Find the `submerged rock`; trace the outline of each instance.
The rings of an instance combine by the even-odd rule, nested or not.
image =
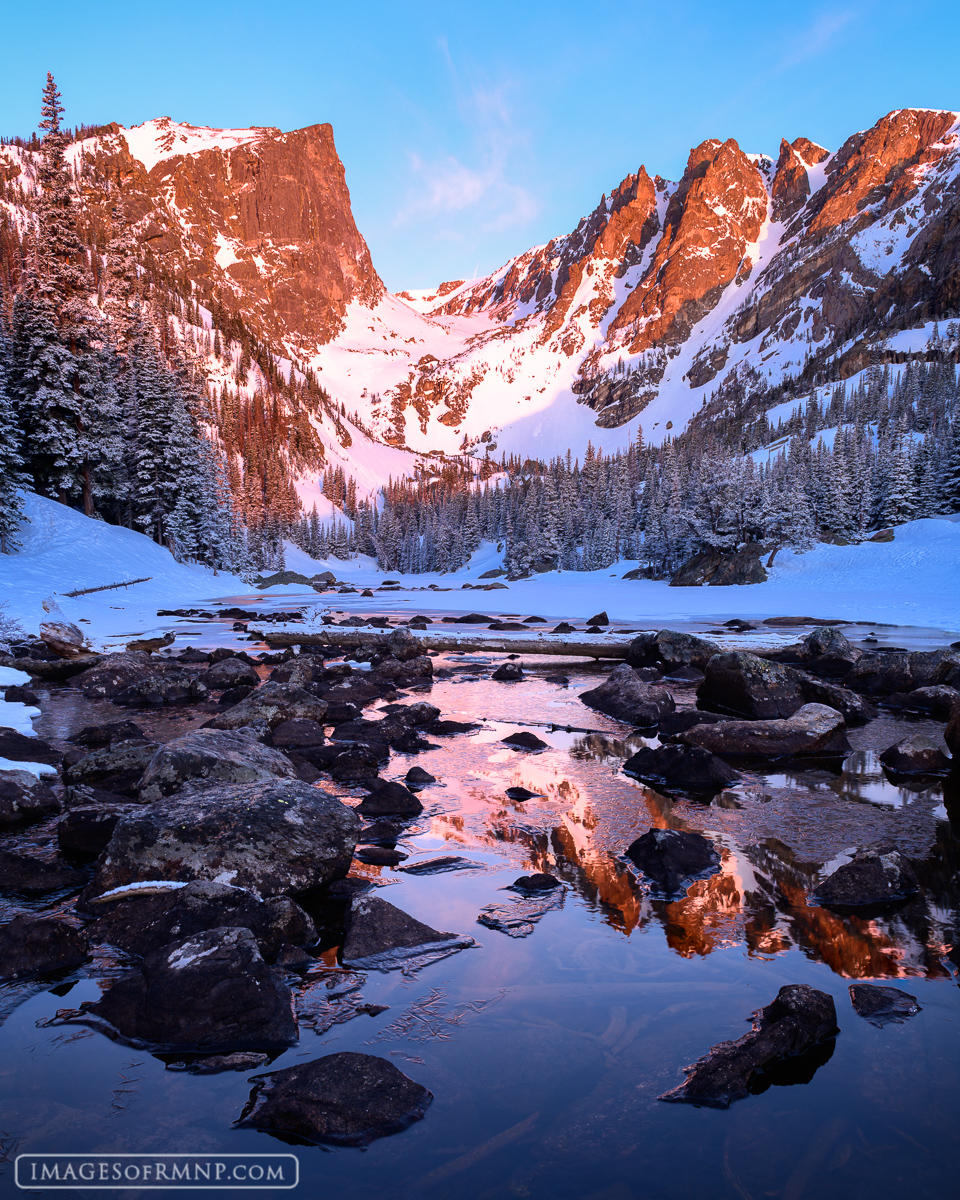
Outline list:
[[[716,754],[737,756],[782,757],[843,755],[850,751],[844,718],[840,712],[821,704],[805,704],[789,718],[754,721],[731,720],[709,725],[699,725],[677,736],[684,745],[699,747]]]
[[[714,843],[700,834],[672,829],[652,829],[632,843],[625,854],[653,884],[651,894],[658,898],[672,899],[682,897],[692,882],[720,871],[721,857]]]
[[[881,1028],[888,1023],[903,1024],[905,1019],[922,1011],[915,997],[895,987],[866,984],[852,984],[848,988],[854,1010],[871,1023]]]
[[[676,706],[668,691],[640,681],[634,669],[624,663],[617,666],[599,687],[580,693],[580,700],[585,704],[616,719],[641,727],[654,727],[662,715],[674,711]]]
[[[248,1071],[266,1064],[270,1056],[266,1053],[247,1051],[241,1051],[224,1055],[212,1055],[191,1061],[167,1062],[166,1069],[172,1071],[180,1071],[197,1075],[217,1074],[227,1071]]]
[[[535,798],[539,798],[543,795],[532,791],[521,786],[513,786],[505,789],[505,795],[509,798],[516,801],[524,801]]]
[[[423,1118],[434,1096],[384,1058],[352,1052],[342,1052],[254,1078],[256,1085],[237,1125],[293,1135],[313,1142],[355,1146],[365,1145],[378,1138],[399,1132]]]
[[[523,938],[533,933],[535,924],[548,912],[563,905],[565,890],[560,886],[554,889],[525,891],[521,897],[508,903],[487,905],[482,908],[477,918],[478,922],[486,927],[500,931],[513,938]]]
[[[822,904],[844,906],[869,906],[897,903],[917,893],[920,887],[912,869],[905,859],[896,851],[859,850],[851,861],[840,867],[816,887],[811,895]]]
[[[426,876],[445,873],[452,871],[483,869],[484,864],[458,856],[439,856],[439,857],[418,861],[412,864],[399,867],[400,872],[416,876]]]
[[[123,975],[98,1002],[85,1009],[81,1018],[132,1044],[217,1050],[280,1049],[297,1044],[298,1032],[292,995],[280,971],[265,964],[252,933],[246,928],[219,927],[178,940],[146,955],[141,969]]]
[[[306,890],[347,874],[361,823],[355,812],[332,795],[294,779],[273,779],[254,783],[197,785],[121,818],[84,897],[87,901],[108,891],[137,881],[170,880],[189,882],[197,880],[230,883],[266,896]]]
[[[734,1101],[744,1098],[761,1075],[779,1060],[800,1055],[839,1033],[834,1002],[830,995],[804,984],[781,986],[776,999],[753,1015],[753,1030],[736,1040],[720,1042],[694,1064],[686,1069],[687,1077],[682,1084],[659,1097],[662,1101],[726,1108]]]
[[[80,965],[87,957],[87,936],[61,917],[42,917],[21,913],[0,928],[0,979],[9,979],[37,973],[54,971]]]
[[[734,769],[705,749],[683,745],[663,745],[655,748],[643,747],[625,762],[622,769],[627,774],[656,786],[662,785],[669,788],[720,789],[738,781],[740,776]]]
[[[357,967],[378,967],[385,969],[404,966],[404,959],[423,951],[429,952],[442,951],[448,953],[475,945],[474,939],[436,930],[376,896],[360,895],[353,898],[347,918],[342,955],[344,964]]]

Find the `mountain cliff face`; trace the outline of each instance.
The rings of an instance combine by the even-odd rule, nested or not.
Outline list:
[[[526,251],[483,280],[446,282],[431,292],[387,294],[352,217],[348,188],[328,124],[284,134],[275,129],[207,130],[160,119],[129,130],[113,125],[71,148],[84,201],[94,222],[107,229],[109,209],[121,198],[141,255],[194,299],[218,312],[236,315],[275,356],[312,369],[341,411],[354,413],[352,458],[361,463],[374,441],[400,451],[548,456],[599,442],[610,451],[643,434],[653,442],[722,410],[728,393],[774,404],[788,384],[799,395],[830,371],[843,377],[862,369],[897,331],[960,312],[960,124],[957,113],[907,109],[891,113],[832,152],[803,137],[781,143],[778,158],[745,153],[734,140],[709,140],[692,150],[679,183],[650,177],[643,167],[623,180],[571,233]],[[31,157],[13,147],[0,148],[0,168],[6,181],[30,189]]]

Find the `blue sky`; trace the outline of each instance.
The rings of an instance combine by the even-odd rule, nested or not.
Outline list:
[[[390,289],[421,287],[489,271],[517,252],[566,232],[629,172],[644,163],[650,173],[678,179],[690,149],[707,137],[735,137],[745,150],[777,154],[780,137],[807,136],[831,148],[895,107],[960,108],[960,79],[956,70],[960,4],[938,0],[854,0],[832,4],[683,0],[657,4],[514,0],[373,0],[362,5],[326,2],[231,3],[167,0],[159,5],[51,0],[39,8],[22,2],[6,11],[4,69],[0,76],[0,133],[28,133],[35,128],[45,71],[54,71],[72,124],[117,121],[128,126],[161,114],[200,125],[297,127],[329,121],[346,169],[357,223],[371,247],[374,263]]]

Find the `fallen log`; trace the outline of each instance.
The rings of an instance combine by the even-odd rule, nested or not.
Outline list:
[[[586,640],[575,635],[535,634],[500,634],[483,636],[474,629],[470,632],[426,631],[410,630],[425,651],[515,653],[523,655],[544,655],[621,660],[626,659],[628,648],[637,635],[598,634]],[[373,648],[384,646],[393,630],[367,630],[359,628],[326,627],[316,632],[250,630],[251,634],[277,647],[312,645],[327,646],[332,648],[354,646]]]

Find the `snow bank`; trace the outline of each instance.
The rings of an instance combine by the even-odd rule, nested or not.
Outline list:
[[[59,503],[28,493],[24,509],[29,521],[22,526],[20,552],[0,557],[0,594],[5,604],[4,612],[18,621],[28,633],[36,633],[45,616],[41,601],[54,595],[65,616],[89,634],[96,649],[157,632],[157,609],[197,604],[223,593],[250,589],[239,577],[222,573],[215,575],[209,568],[177,563],[169,551],[141,533],[90,519]],[[64,593],[142,578],[148,582],[70,599]]]

